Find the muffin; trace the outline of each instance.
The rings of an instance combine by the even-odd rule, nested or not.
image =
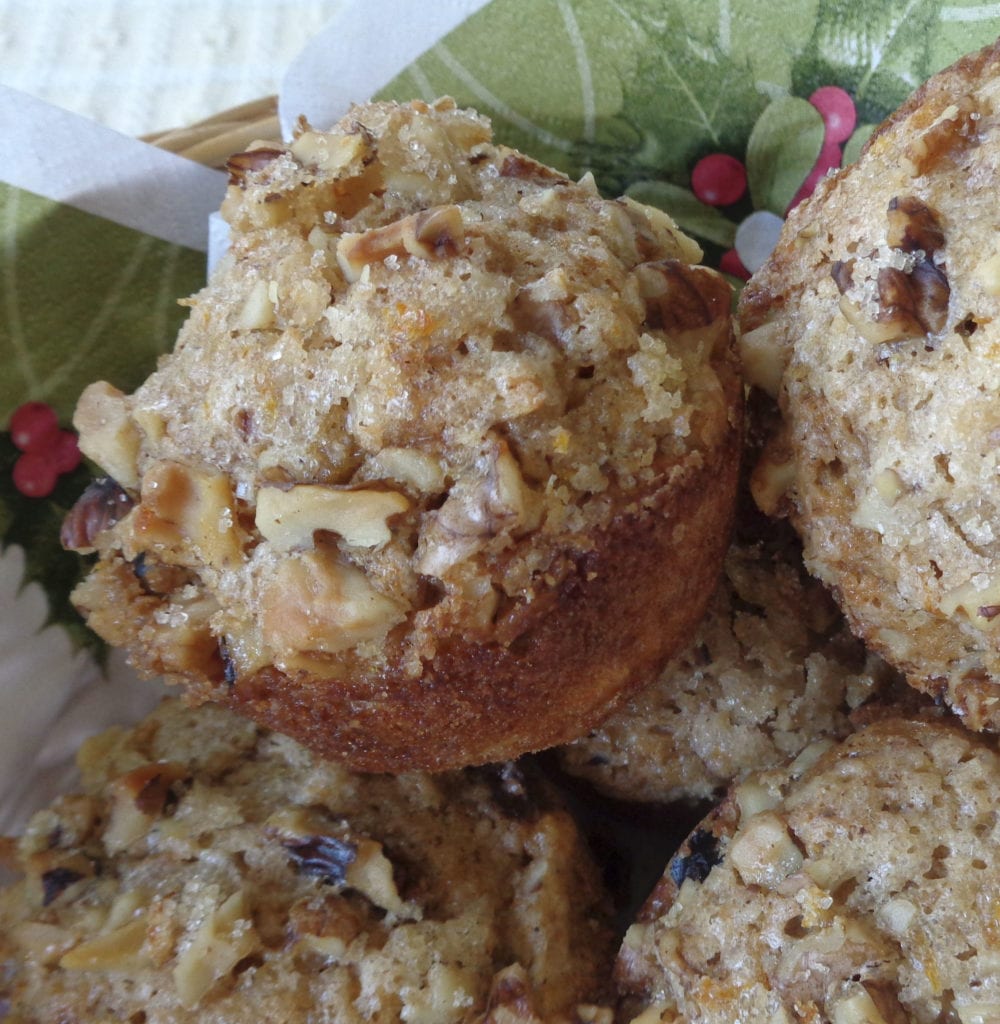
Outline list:
[[[1000,434],[1000,364],[993,355],[1000,332],[1000,249],[997,244],[995,197],[1000,157],[1000,44],[994,44],[933,77],[877,131],[856,164],[822,181],[812,199],[791,212],[776,251],[743,293],[740,304],[743,356],[749,379],[777,397],[784,419],[755,473],[756,494],[765,510],[790,516],[804,538],[806,564],[835,590],[857,633],[906,674],[915,687],[946,700],[974,730],[1000,727],[1000,540],[994,528],[1000,506],[997,438]]]
[[[611,1013],[591,1002],[605,995],[613,952],[599,879],[571,819],[510,765],[451,774],[360,775],[315,757],[299,745],[220,708],[188,709],[173,698],[128,732],[118,728],[85,742],[79,754],[83,788],[35,815],[21,839],[7,842],[22,878],[0,893],[0,1002],[10,1023],[125,1021],[170,1024],[257,1020],[365,1022],[609,1022]]]
[[[743,772],[777,766],[821,736],[843,736],[850,730],[848,713],[864,701],[894,685],[895,674],[851,634],[824,586],[804,572],[799,547],[789,529],[777,529],[765,540],[742,535],[729,547],[721,580],[706,615],[686,650],[669,663],[657,680],[585,736],[559,749],[560,764],[571,774],[585,779],[605,794],[623,801],[664,802],[716,798]]]
[[[664,214],[626,200],[603,200],[588,177],[579,183],[493,142],[485,119],[442,102],[357,106],[329,133],[302,125],[292,145],[238,154],[223,211],[232,229],[231,255],[191,305],[174,351],[132,396],[100,382],[86,388],[75,415],[82,449],[108,473],[66,521],[65,544],[100,556],[74,600],[96,632],[128,653],[139,669],[185,685],[191,701],[217,701],[363,770],[441,769],[495,761],[576,737],[675,654],[706,607],[725,550],[740,446],[742,389],[731,342],[730,290],[717,273],[693,264],[700,252]]]
[[[843,742],[819,741],[785,767],[746,778],[680,850],[623,942],[616,970],[627,1008],[623,1018],[651,1022],[832,1022],[836,1024],[995,1020],[1000,999],[996,905],[1000,887],[995,792],[1000,780],[1000,759],[993,736],[969,732],[951,716],[890,711],[874,716]]]

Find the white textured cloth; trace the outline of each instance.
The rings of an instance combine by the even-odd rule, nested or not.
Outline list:
[[[284,72],[309,39],[345,6],[345,0],[2,0],[0,7],[0,82],[129,134],[138,135],[189,124],[243,102],[277,93]]]

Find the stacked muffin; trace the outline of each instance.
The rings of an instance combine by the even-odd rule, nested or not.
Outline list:
[[[11,1022],[125,1020],[479,1021],[805,1022],[990,1021],[999,1013],[995,788],[998,778],[995,649],[992,320],[1000,289],[992,219],[1000,50],[995,46],[938,75],[880,129],[856,166],[829,178],[791,215],[775,254],[744,290],[738,313],[747,383],[776,401],[764,451],[747,449],[753,498],[796,528],[762,520],[736,499],[744,416],[727,287],[665,215],[597,192],[492,141],[485,121],[448,103],[358,106],[328,134],[302,126],[293,144],[238,155],[224,211],[234,231],[232,253],[192,306],[175,350],[132,396],[98,383],[85,390],[76,418],[84,450],[108,473],[67,520],[66,543],[98,557],[75,599],[93,627],[144,670],[184,686],[187,707],[174,699],[134,729],[91,740],[80,753],[83,790],[40,813],[7,853],[24,878],[0,897],[0,987]],[[561,768],[620,801],[649,804],[725,797],[679,848],[614,956],[607,895],[583,839],[536,762],[501,763],[556,744]]]

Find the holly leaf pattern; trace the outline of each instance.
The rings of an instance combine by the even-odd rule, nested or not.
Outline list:
[[[185,312],[176,300],[196,290],[204,281],[204,256],[23,191],[0,184],[0,208],[6,224],[6,250],[0,266],[0,347],[5,369],[0,378],[0,427],[6,428],[12,411],[29,399],[44,401],[55,409],[63,426],[68,428],[80,392],[90,381],[104,379],[127,391],[137,386],[154,367],[159,354],[171,347]],[[26,497],[15,488],[11,471],[20,453],[6,433],[0,434],[0,546],[16,543],[26,550],[25,582],[38,581],[48,594],[51,620],[66,627],[76,642],[97,650],[101,644],[69,603],[69,594],[85,570],[79,555],[62,550],[58,537],[63,518],[89,482],[91,474],[85,466],[60,477],[53,495],[45,498]]]
[[[683,231],[727,249],[734,245],[736,225],[717,209],[703,203],[689,190],[661,181],[639,181],[628,187],[626,195],[642,203],[660,208],[669,214]]]
[[[816,87],[835,83],[853,95],[861,121],[876,123],[882,120],[930,75],[963,55],[995,39],[1000,32],[1000,10],[995,5],[944,3],[939,0],[886,0],[874,5],[857,0],[826,0],[820,5],[814,33],[793,66],[792,88],[795,95],[808,97]]]
[[[768,210],[782,216],[815,163],[823,143],[824,127],[822,116],[808,101],[794,97],[787,97],[770,104],[755,124],[747,146],[746,163],[749,187],[754,207],[759,210]]]
[[[0,211],[6,223],[6,251],[0,267],[3,279],[0,295],[0,350],[4,358],[4,372],[0,377],[0,426],[5,427],[13,410],[27,400],[42,400],[55,408],[65,426],[69,424],[79,393],[89,381],[105,379],[123,390],[133,390],[155,366],[157,356],[171,346],[186,312],[176,301],[199,288],[205,279],[204,256],[10,186],[0,185]]]
[[[492,117],[497,139],[524,150],[576,177],[590,170],[606,193],[620,194],[636,181],[665,180],[686,188],[691,164],[702,154],[718,150],[741,154],[753,122],[771,99],[766,88],[761,87],[744,37],[735,46],[730,5],[696,4],[712,17],[693,17],[690,5],[652,0],[607,3],[603,0],[494,0],[429,51],[380,91],[383,98],[454,96],[460,104],[473,106]],[[775,62],[786,69],[775,76],[790,79],[791,57]]]

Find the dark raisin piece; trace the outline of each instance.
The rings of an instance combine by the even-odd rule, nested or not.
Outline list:
[[[669,871],[672,881],[679,887],[686,878],[700,883],[705,880],[713,867],[721,863],[722,857],[718,848],[718,839],[714,834],[703,829],[698,829],[691,835],[684,848],[686,852],[675,856],[670,862]]]
[[[285,840],[283,844],[290,854],[299,870],[309,875],[318,876],[325,884],[341,885],[345,882],[347,870],[354,861],[357,854],[357,845],[328,835],[316,835],[299,839]]]
[[[43,906],[48,906],[56,899],[70,886],[85,876],[80,872],[66,867],[57,867],[42,873],[41,880],[43,895]]]

